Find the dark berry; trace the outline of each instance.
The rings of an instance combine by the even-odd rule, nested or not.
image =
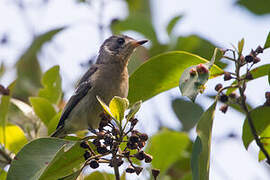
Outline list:
[[[255,64],[261,61],[262,60],[258,57],[254,57],[254,62],[253,60],[254,64]]]
[[[137,149],[138,145],[139,144],[135,143],[128,142],[127,145],[128,148],[131,149]]]
[[[127,173],[134,173],[135,171],[135,169],[131,166],[129,166],[126,170]]]
[[[232,78],[231,74],[228,72],[224,72],[224,81],[231,80]]]
[[[246,79],[251,80],[253,79],[253,77],[251,73],[249,72],[247,72],[246,77]]]
[[[197,72],[195,68],[191,68],[189,72],[190,76],[194,76],[198,73]]]
[[[131,143],[135,143],[139,142],[139,137],[138,136],[134,134],[135,135],[131,135],[129,139],[129,140]]]
[[[96,147],[100,147],[101,145],[100,141],[97,139],[96,139],[92,142]]]
[[[229,97],[233,99],[234,99],[238,96],[237,95],[235,92],[231,92],[233,93],[229,94]]]
[[[209,71],[207,67],[203,64],[200,64],[196,66],[196,70],[198,73],[199,74],[205,74],[209,73]]]
[[[87,142],[85,141],[84,141],[80,143],[80,146],[85,149],[89,148],[89,146]]]
[[[223,86],[220,82],[219,85],[218,83],[215,87],[215,90],[218,92]]]
[[[248,64],[249,63],[253,62],[254,58],[252,54],[245,56],[245,60]]]
[[[141,167],[135,167],[135,171],[138,176],[142,171],[144,169]]]
[[[228,109],[228,105],[224,104],[226,105],[222,105],[220,108],[220,111],[224,113],[225,114],[226,113]]]
[[[138,122],[138,119],[134,118],[132,118],[131,120],[130,118],[131,126],[135,126]]]
[[[148,139],[148,135],[144,133],[140,135],[139,136],[140,140],[143,141],[147,141]]]
[[[145,163],[151,163],[153,158],[151,155],[147,154],[145,154]]]
[[[89,151],[85,151],[84,155],[83,155],[85,160],[86,160],[91,157],[91,155]]]
[[[89,164],[91,168],[95,169],[99,167],[99,164],[97,160],[91,160]]]
[[[110,151],[103,145],[98,147],[97,148],[97,152],[100,154],[104,154]]]
[[[112,145],[113,141],[113,139],[108,135],[109,136],[106,135],[104,139],[104,144],[107,145]]]
[[[121,159],[119,159],[117,165],[118,166],[120,166],[125,162]]]
[[[220,101],[224,103],[228,101],[228,96],[224,94],[220,96]]]
[[[120,131],[117,129],[115,127],[112,131],[112,133],[115,137],[116,136],[120,134]]]
[[[263,51],[264,49],[259,45],[256,49],[255,51],[258,53],[263,53]]]
[[[270,92],[265,92],[265,98],[270,100]]]
[[[130,151],[124,151],[123,154],[125,157],[129,157],[130,155]]]
[[[245,58],[242,54],[240,57],[240,60],[241,64],[244,64]]]
[[[136,135],[140,134],[141,133],[137,130],[132,130],[131,132],[132,136],[133,134]]]
[[[145,154],[144,151],[140,151],[138,152],[133,156],[139,160],[143,160],[145,158]]]
[[[9,95],[10,94],[9,89],[4,87],[5,86],[0,85],[0,94],[7,95]]]
[[[138,144],[139,148],[143,148],[145,145],[145,141],[142,141],[138,142]]]
[[[105,132],[101,131],[100,132],[96,132],[98,133],[96,134],[99,139],[103,139],[105,135]]]
[[[152,169],[152,174],[155,180],[157,178],[160,173],[160,170],[156,169]]]

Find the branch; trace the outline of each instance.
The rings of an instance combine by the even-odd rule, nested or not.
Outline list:
[[[246,104],[246,99],[243,97],[245,97],[244,92],[245,91],[241,88],[239,88],[239,91],[242,98],[241,103],[243,109],[247,117],[249,125],[251,129],[252,134],[256,142],[256,143],[265,156],[267,160],[266,162],[270,165],[270,157],[268,153],[264,147],[263,143],[259,140],[261,139],[259,138],[256,130],[252,119],[249,111]]]
[[[249,126],[250,126],[252,134],[256,142],[256,143],[265,156],[267,160],[267,162],[270,166],[270,157],[268,153],[264,147],[263,143],[261,142],[256,130],[252,119],[250,113],[246,104],[246,100],[244,92],[245,92],[246,86],[246,81],[244,78],[242,86],[241,84],[240,75],[240,71],[241,65],[239,59],[235,62],[236,68],[235,72],[237,77],[238,85],[239,92],[241,97],[241,101],[240,103],[247,117]],[[249,70],[250,69],[247,69],[247,73]]]
[[[120,180],[120,176],[119,169],[117,165],[117,163],[114,167],[115,178],[116,180]]]

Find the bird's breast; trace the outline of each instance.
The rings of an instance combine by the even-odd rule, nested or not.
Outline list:
[[[95,78],[93,86],[93,88],[97,95],[102,98],[105,103],[108,104],[113,97],[116,96],[124,97],[126,98],[128,94],[128,74],[127,69],[126,67],[123,71],[118,68],[110,66],[110,67],[103,68],[100,72],[98,72],[96,77],[93,78]]]

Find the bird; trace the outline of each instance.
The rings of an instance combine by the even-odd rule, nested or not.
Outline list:
[[[75,92],[68,101],[62,112],[60,119],[55,132],[50,136],[53,137],[63,138],[69,134],[75,133],[80,130],[94,130],[98,128],[100,121],[100,114],[104,111],[97,99],[99,96],[107,105],[115,95],[123,98],[127,98],[129,85],[128,78],[128,71],[127,66],[131,55],[136,48],[146,43],[149,40],[141,40],[139,41],[125,35],[113,35],[105,40],[99,49],[99,53],[95,64],[92,64],[86,73],[82,77],[76,87]]]

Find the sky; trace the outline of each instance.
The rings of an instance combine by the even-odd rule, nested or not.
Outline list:
[[[97,17],[100,11],[98,0],[93,0],[91,9],[75,2],[75,0],[64,0],[50,1],[48,7],[33,8],[29,8],[25,14],[21,12],[8,0],[0,0],[0,34],[7,32],[10,36],[10,44],[6,47],[0,47],[0,62],[3,60],[8,67],[9,71],[0,82],[2,84],[8,84],[15,77],[15,72],[13,67],[16,60],[31,41],[32,36],[29,32],[41,33],[53,28],[65,26],[65,30],[54,38],[51,43],[46,44],[39,55],[41,64],[44,71],[57,64],[60,65],[64,91],[66,92],[65,97],[67,99],[72,95],[73,87],[77,79],[87,70],[80,66],[80,63],[84,63],[92,56],[96,54],[102,41],[97,28],[98,21]],[[151,9],[154,14],[154,25],[158,32],[160,41],[165,42],[169,40],[166,34],[166,26],[169,20],[176,15],[183,14],[184,18],[179,22],[174,30],[175,35],[182,35],[197,34],[223,47],[231,48],[231,44],[236,44],[241,38],[245,37],[245,46],[244,53],[249,53],[250,49],[264,44],[267,35],[270,29],[270,15],[259,17],[252,14],[243,8],[234,5],[235,0],[227,0],[213,1],[209,0],[201,1],[191,0],[187,1],[179,0],[151,0]],[[241,132],[244,116],[231,110],[225,115],[219,112],[217,107],[213,129],[213,140],[211,156],[211,162],[210,179],[217,180],[222,180],[226,179],[233,180],[243,179],[250,180],[264,180],[269,179],[270,175],[269,170],[265,168],[263,164],[257,162],[257,151],[258,149],[254,142],[247,153],[241,141]],[[144,120],[139,124],[140,128],[152,135],[159,128],[156,122],[159,118],[162,124],[174,129],[179,129],[181,126],[174,114],[171,111],[170,97],[179,97],[180,93],[178,87],[157,96],[144,103],[141,111],[138,116]],[[128,13],[125,4],[120,0],[105,0],[106,4],[105,9],[102,9],[103,15],[103,21],[105,25],[109,25],[111,18],[124,18]],[[262,78],[249,84],[247,93],[251,95],[247,99],[255,106],[260,105],[264,100],[264,92],[269,89],[266,78]],[[213,93],[213,87],[222,79],[220,78],[215,81],[208,81],[207,86],[206,93]],[[211,101],[203,97],[198,97],[197,101],[202,103],[205,109],[210,105]],[[270,54],[269,50],[261,56],[262,62],[261,64],[270,62]],[[223,137],[232,132],[233,132],[239,137],[235,139],[227,139]],[[137,38],[143,37],[134,32],[128,32],[127,34]],[[27,0],[35,7],[37,4],[35,1]],[[111,32],[105,31],[104,37],[108,37]],[[195,132],[193,131],[190,136],[195,138]],[[132,179],[138,179],[133,176]],[[233,67],[229,66],[228,70]]]

